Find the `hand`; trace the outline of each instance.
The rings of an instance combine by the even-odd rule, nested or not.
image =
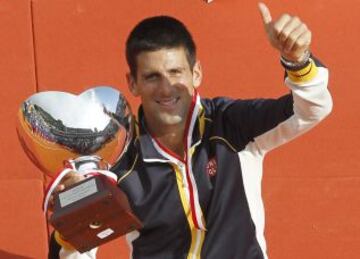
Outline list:
[[[49,202],[49,208],[52,212],[54,205],[54,198],[55,194],[61,191],[62,191],[68,187],[69,187],[85,179],[85,176],[79,174],[79,173],[72,171],[65,175],[65,176],[61,181],[56,187],[54,190],[54,191],[50,197]]]
[[[64,176],[64,177],[58,185],[55,190],[57,192],[61,191],[68,187],[73,185],[76,183],[81,181],[85,179],[85,176],[82,175],[74,171],[72,171],[70,172]]]
[[[267,6],[263,3],[259,3],[258,5],[262,18],[267,35],[270,42],[273,47],[279,50],[281,55],[286,59],[290,61],[297,62],[303,61],[304,57],[309,49],[311,41],[311,31],[307,28],[306,24],[301,21],[298,17],[287,14],[283,14],[277,21],[273,21],[269,10]]]

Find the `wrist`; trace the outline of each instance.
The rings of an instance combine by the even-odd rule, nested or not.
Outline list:
[[[280,61],[283,67],[287,70],[292,71],[296,71],[301,70],[305,68],[310,64],[311,60],[311,52],[308,50],[306,50],[299,61],[293,61],[288,59],[282,55],[280,58]]]
[[[310,58],[307,66],[301,69],[296,70],[292,70],[286,69],[286,74],[287,76],[292,82],[297,83],[305,83],[311,81],[317,75],[318,69],[316,64],[312,58]]]

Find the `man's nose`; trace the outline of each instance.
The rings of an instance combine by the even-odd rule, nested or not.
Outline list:
[[[161,81],[160,87],[162,94],[167,95],[171,94],[175,83],[176,83],[175,81],[168,77],[163,77]]]

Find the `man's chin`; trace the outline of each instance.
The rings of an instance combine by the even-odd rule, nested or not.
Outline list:
[[[165,127],[167,125],[172,126],[178,124],[180,124],[183,120],[183,118],[181,116],[177,115],[160,115],[160,120]]]

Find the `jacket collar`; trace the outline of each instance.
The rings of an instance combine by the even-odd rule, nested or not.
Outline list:
[[[151,135],[147,129],[142,107],[140,105],[138,113],[138,138],[144,162],[160,162],[167,163],[171,162],[176,163],[183,162],[183,158],[178,157],[178,156],[169,150],[164,147],[153,137]],[[189,111],[188,118],[188,124],[185,130],[188,143],[191,143],[187,149],[193,148],[199,144],[200,144],[203,130],[201,128],[200,118],[203,117],[204,110],[201,104],[200,97],[196,90]]]

